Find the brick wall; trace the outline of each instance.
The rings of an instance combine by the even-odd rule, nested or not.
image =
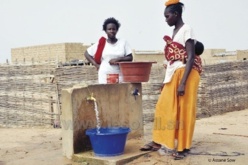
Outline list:
[[[237,50],[237,59],[240,60],[248,60],[248,50]]]
[[[82,43],[61,43],[57,44],[52,44],[32,46],[27,47],[13,48],[11,50],[11,59],[12,63],[22,62],[24,58],[26,62],[37,61],[43,62],[46,61],[56,61],[64,63],[73,60],[77,59],[81,60],[85,60],[84,53],[90,45],[85,45]],[[205,64],[213,64],[219,61],[224,62],[247,59],[248,55],[247,50],[238,50],[236,54],[231,55],[224,49],[205,49],[201,57]],[[162,64],[164,60],[164,54],[162,50],[156,51],[145,51],[133,50],[134,61],[155,61]],[[221,56],[217,56],[214,54],[220,54],[224,54]]]
[[[11,51],[11,62],[14,63],[18,63],[23,62],[24,58],[26,62],[30,62],[35,61],[42,62],[49,61],[66,62],[77,59],[83,60],[85,59],[83,55],[85,51],[88,47],[88,45],[84,45],[81,43],[58,43],[60,44],[55,44],[41,45],[25,47],[16,48],[12,48]]]
[[[65,51],[65,44],[63,43],[59,44],[55,44],[43,45],[24,47],[18,48],[12,48],[11,51],[11,59],[12,63],[14,63],[19,62],[17,63],[23,62],[23,60],[24,58],[26,62],[38,61],[42,62],[47,61],[52,61],[56,60],[61,61],[65,61],[66,52]]]
[[[85,60],[84,53],[89,46],[88,45],[84,45],[81,43],[67,43],[65,46],[65,51],[66,57],[65,61],[71,61],[77,59],[86,61]]]

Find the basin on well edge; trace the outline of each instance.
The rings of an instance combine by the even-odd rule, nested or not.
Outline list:
[[[120,69],[122,73],[123,77],[123,82],[129,82],[133,83],[148,82],[149,80],[149,78],[151,70],[152,64],[157,62],[119,62]]]

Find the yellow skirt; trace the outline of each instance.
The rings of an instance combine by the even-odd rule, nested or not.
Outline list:
[[[185,68],[181,68],[176,70],[172,78],[171,82],[165,84],[157,103],[156,106],[153,131],[153,141],[157,143],[161,144],[171,149],[175,149],[175,140],[177,140],[177,151],[182,151],[185,149],[190,149],[192,142],[192,140],[194,129],[196,117],[196,111],[197,95],[198,87],[200,79],[199,73],[194,69],[192,69],[188,77],[185,88],[185,94],[182,96],[177,96],[177,90],[180,82],[184,74]]]

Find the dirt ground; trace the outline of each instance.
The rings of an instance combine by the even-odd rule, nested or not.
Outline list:
[[[152,152],[132,161],[127,165],[133,165],[137,164],[148,165],[172,164],[181,165],[197,165],[214,164],[223,165],[229,164],[242,165],[247,163],[248,159],[248,150],[247,152],[248,144],[248,109],[246,110],[232,112],[217,116],[197,120],[191,152],[187,157],[182,160],[174,160],[172,156],[159,154],[159,152]],[[77,163],[67,159],[62,154],[61,129],[44,129],[32,128],[28,129],[20,128],[14,128],[8,129],[4,128],[0,128],[0,165],[55,165],[53,164],[62,165],[84,165],[88,163]],[[152,122],[145,125],[145,131],[144,142],[150,141],[151,137]]]

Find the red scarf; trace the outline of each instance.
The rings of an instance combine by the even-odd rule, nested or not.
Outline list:
[[[173,62],[179,60],[182,61],[184,63],[186,63],[187,57],[187,53],[185,47],[179,43],[175,42],[168,36],[164,36],[164,38],[163,38],[167,44],[166,45],[164,51],[166,60],[171,62],[170,63],[170,64],[175,63]],[[194,63],[193,68],[194,69],[196,69],[200,74],[202,71],[202,64],[201,59],[200,57],[195,55]]]
[[[103,50],[105,46],[106,40],[106,38],[105,37],[101,37],[99,40],[97,50],[94,57],[95,61],[97,64],[101,64],[101,59]]]

